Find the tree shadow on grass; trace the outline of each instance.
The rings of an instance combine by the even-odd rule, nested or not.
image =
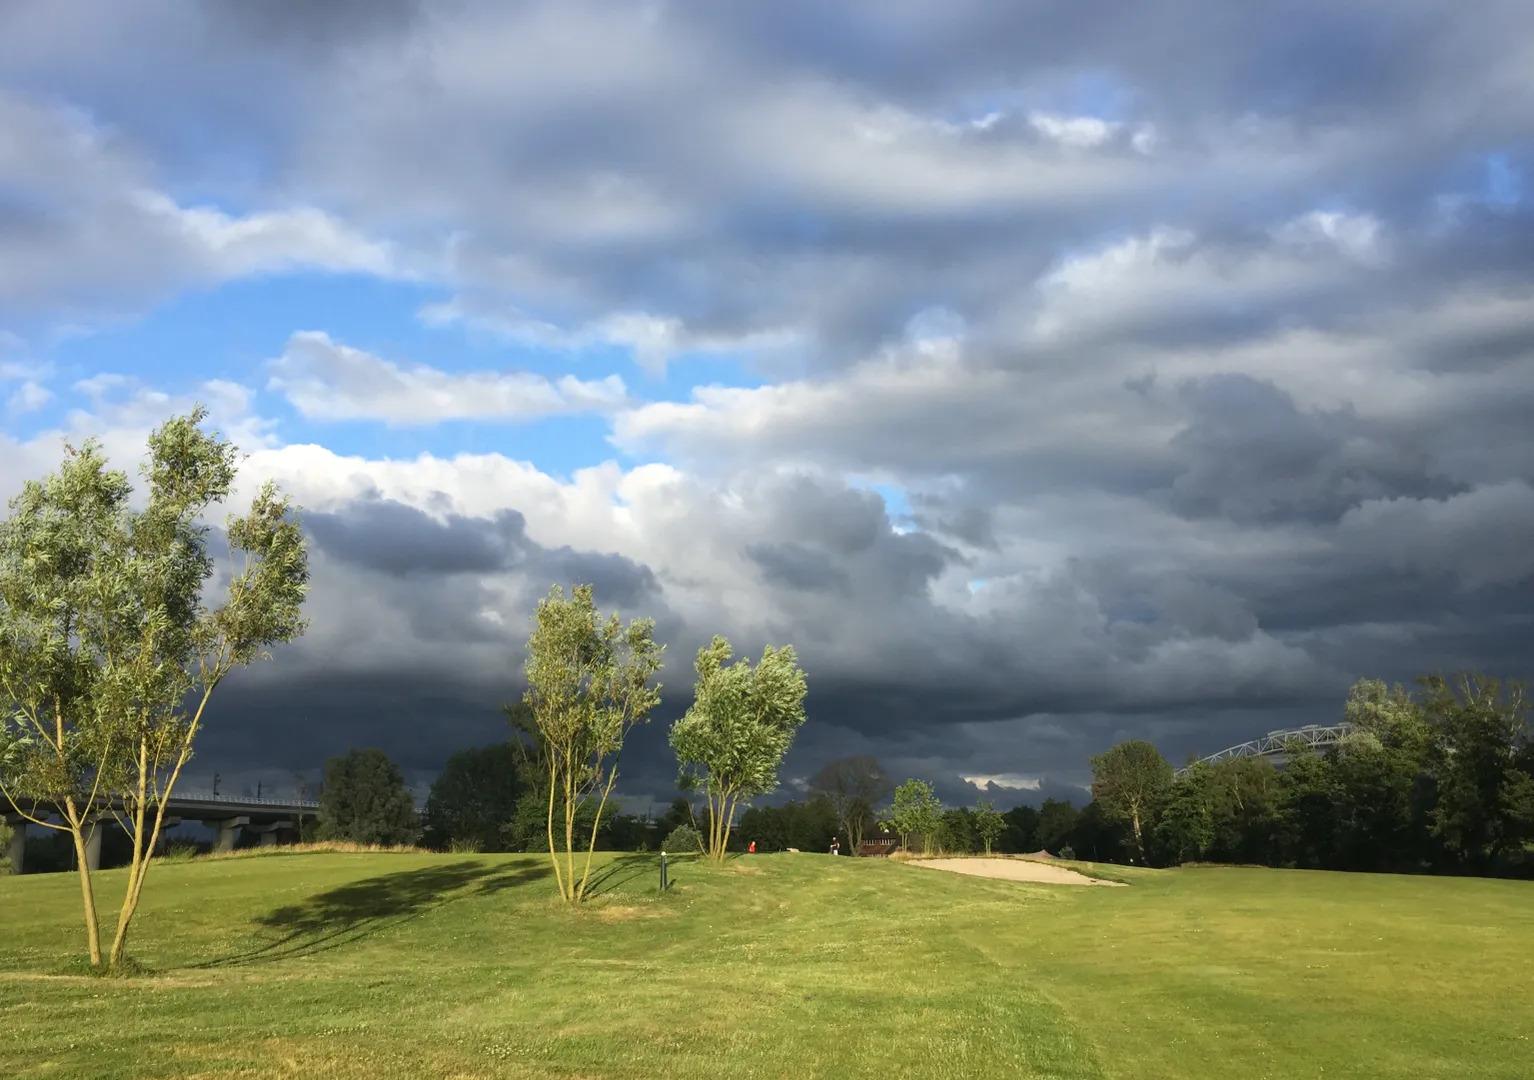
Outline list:
[[[586,897],[593,898],[615,892],[624,885],[647,876],[651,877],[657,890],[659,889],[659,853],[632,853],[615,857],[592,876],[587,885]],[[700,853],[690,852],[683,854],[669,854],[668,859],[668,871],[670,884],[675,886],[677,869],[701,863],[704,857]]]
[[[547,867],[534,865],[508,869],[467,861],[438,867],[425,867],[361,880],[314,895],[301,904],[282,907],[255,919],[256,925],[278,934],[275,938],[253,948],[192,966],[199,968],[243,966],[309,956],[354,943],[411,918],[465,897],[493,893],[551,876]]]
[[[587,884],[586,895],[592,898],[613,892],[629,882],[647,875],[654,877],[658,888],[659,856],[653,853],[632,853],[615,857],[603,867],[592,874]]]

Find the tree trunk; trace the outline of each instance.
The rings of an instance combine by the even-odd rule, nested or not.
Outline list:
[[[1142,834],[1140,814],[1137,806],[1131,812],[1133,831],[1141,865],[1146,865],[1146,857]]]
[[[722,807],[715,793],[710,790],[705,790],[705,796],[708,808],[708,831],[704,846],[704,853],[710,860],[714,859],[717,850],[722,812]]]
[[[567,772],[565,788],[565,804],[564,811],[565,825],[564,848],[566,864],[566,901],[573,903],[575,899],[575,878],[573,857],[575,825],[575,820],[577,809],[575,797],[573,775]]]
[[[116,969],[125,955],[128,931],[139,904],[145,879],[163,830],[167,804],[184,767],[191,758],[193,745],[207,705],[223,675],[215,674],[203,688],[201,698],[183,735],[175,763],[166,780],[163,791],[158,792],[152,826],[146,844],[144,834],[153,776],[153,760],[157,759],[141,735],[139,743],[136,801],[133,807],[134,821],[134,846],[129,869],[129,879],[122,903],[108,963],[110,968]]]
[[[565,883],[562,875],[556,847],[554,829],[554,814],[557,771],[555,762],[551,753],[550,758],[548,785],[547,838],[550,857],[558,889],[562,900],[568,900]]]
[[[604,790],[603,795],[593,819],[587,854],[579,885],[575,892],[577,901],[583,900],[590,875],[591,865],[603,810],[616,781],[617,771],[615,767],[610,773],[608,782]]]
[[[100,969],[102,965],[102,955],[98,914],[95,903],[92,878],[86,846],[85,830],[86,824],[78,815],[72,798],[66,800],[66,816],[75,850],[82,897],[89,958],[92,968]],[[96,823],[91,823],[90,828],[98,827]]]
[[[857,855],[862,843],[863,831],[861,813],[854,810],[841,820],[848,839],[849,854],[853,856]]]
[[[725,857],[733,823],[733,812],[736,804],[731,800],[725,805],[724,814],[723,829],[716,860],[722,862]]]
[[[720,811],[716,804],[716,795],[710,791],[705,792],[709,813],[709,827],[705,853],[710,859],[714,857],[717,847],[719,829]]]
[[[723,832],[724,798],[722,794],[717,796],[710,795],[709,799],[711,824],[707,854],[711,860],[718,861]]]
[[[128,878],[108,959],[109,969],[115,970],[120,964],[125,952],[128,927],[136,910],[140,882],[147,867],[144,855],[144,832],[148,777],[148,748],[141,740],[139,750],[137,792],[132,810],[133,824],[133,847],[130,859]]]

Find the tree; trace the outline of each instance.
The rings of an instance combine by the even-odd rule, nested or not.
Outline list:
[[[399,768],[379,749],[354,749],[346,754],[332,758],[326,764],[319,808],[321,837],[364,844],[399,845],[414,843],[420,837],[420,824],[411,796]]]
[[[1427,693],[1426,712],[1435,736],[1434,766],[1437,779],[1437,804],[1431,813],[1432,830],[1454,857],[1478,869],[1490,869],[1504,852],[1519,848],[1527,837],[1534,836],[1524,810],[1531,777],[1519,767],[1528,736],[1527,705],[1522,686],[1476,675],[1463,675],[1453,682],[1435,676],[1423,680]]]
[[[1174,865],[1203,858],[1214,842],[1213,793],[1214,780],[1211,765],[1198,763],[1171,783],[1164,809],[1155,830],[1156,845],[1165,861]]]
[[[1385,745],[1377,735],[1362,729],[1351,736],[1324,759],[1335,783],[1335,842],[1337,863],[1350,869],[1371,870],[1408,869],[1427,853],[1430,839],[1425,816],[1414,812],[1419,772],[1418,762],[1398,748]]]
[[[1067,842],[1061,849],[1060,854],[1067,858],[1084,858],[1094,861],[1118,861],[1125,857],[1122,844],[1124,830],[1119,822],[1109,818],[1098,801],[1089,801],[1076,815]],[[1067,850],[1074,854],[1066,855]]]
[[[1237,758],[1209,766],[1207,795],[1209,800],[1211,835],[1203,853],[1219,859],[1240,862],[1267,862],[1273,859],[1278,837],[1281,787],[1277,770],[1268,760],[1256,758]]]
[[[650,851],[663,836],[656,830],[654,822],[645,817],[633,814],[618,813],[609,817],[602,827],[607,849],[617,851]]]
[[[661,665],[663,647],[653,641],[654,620],[636,619],[624,626],[616,615],[604,617],[596,608],[591,585],[577,585],[568,599],[558,585],[539,603],[526,652],[525,670],[528,686],[524,697],[537,738],[537,758],[548,781],[545,826],[549,853],[561,899],[577,904],[585,896],[600,821],[618,775],[616,757],[630,728],[645,721],[659,700],[659,686],[652,682]],[[583,869],[577,878],[575,866],[577,816],[584,802],[597,798]],[[556,838],[556,814],[561,828]]]
[[[942,820],[943,807],[931,784],[923,780],[912,778],[899,785],[895,790],[888,819],[882,825],[900,834],[902,849],[908,850],[911,835],[922,836],[924,852],[930,852]]]
[[[657,826],[662,835],[667,835],[675,828],[682,824],[692,824],[696,829],[696,816],[694,812],[693,805],[686,797],[678,796],[672,800],[663,816],[657,821]]]
[[[696,655],[695,702],[670,730],[670,743],[679,760],[682,787],[700,786],[709,807],[708,855],[717,861],[724,858],[739,801],[772,792],[778,785],[778,769],[796,733],[805,721],[806,679],[792,646],[766,647],[754,668],[745,658],[730,664],[733,649],[723,636],[717,636]]]
[[[662,851],[671,854],[704,853],[704,838],[691,823],[684,823],[677,826],[668,833],[662,842]]]
[[[517,801],[527,789],[521,752],[508,742],[484,747],[462,750],[451,756],[432,786],[426,802],[424,818],[427,839],[435,847],[446,847],[453,843],[470,844],[480,851],[508,851],[507,828],[517,813]]]
[[[0,529],[0,794],[25,820],[71,837],[79,874],[88,952],[93,966],[102,966],[100,929],[86,847],[103,816],[115,818],[132,840],[128,868],[107,967],[119,968],[165,820],[165,808],[202,731],[212,694],[230,672],[266,656],[270,648],[300,636],[308,573],[305,542],[287,501],[270,485],[260,487],[247,514],[231,519],[226,530],[233,565],[221,607],[206,608],[202,590],[215,569],[203,516],[228,497],[236,472],[237,450],[218,435],[201,430],[206,411],[199,408],[153,431],[142,470],[148,493],[137,507],[126,474],[109,468],[97,442],[68,448],[57,472],[25,486]]]
[[[524,785],[523,791],[516,802],[512,816],[503,829],[502,843],[510,850],[532,852],[547,849],[547,829],[549,790],[546,774],[539,773],[533,782]],[[576,849],[589,845],[593,838],[593,829],[596,824],[597,799],[588,794],[576,805],[573,817],[572,835]],[[564,804],[562,796],[555,791],[555,821],[564,822]]]
[[[993,843],[1001,836],[1007,824],[1002,814],[996,810],[992,802],[986,800],[979,803],[975,809],[975,830],[982,843],[985,855],[991,855]]]
[[[526,701],[520,700],[502,707],[514,734],[509,744],[513,752],[515,781],[520,790],[509,820],[503,824],[500,842],[513,851],[537,851],[547,849],[549,804],[553,800],[555,821],[563,822],[565,809],[562,791],[551,785],[548,760],[532,710]],[[575,806],[573,836],[576,847],[590,842],[597,803],[588,795]]]
[[[810,780],[810,789],[828,799],[847,838],[849,850],[855,855],[861,846],[865,825],[872,817],[874,809],[891,791],[891,782],[875,757],[864,755],[856,755],[831,761],[822,767]]]
[[[1424,753],[1431,742],[1432,732],[1421,704],[1402,686],[1387,686],[1382,680],[1360,679],[1350,688],[1343,709],[1343,719],[1362,732],[1372,736],[1383,745],[1406,746]]]
[[[1068,843],[1077,823],[1079,814],[1069,801],[1051,798],[1047,798],[1040,808],[1037,829],[1037,838],[1040,847],[1047,852],[1057,853]]]
[[[1335,775],[1328,758],[1301,752],[1290,761],[1280,775],[1279,821],[1281,848],[1285,861],[1303,868],[1330,868],[1334,865],[1335,835],[1337,825]]]
[[[1003,816],[1006,826],[1000,842],[1003,850],[1014,853],[1030,853],[1040,848],[1039,831],[1040,813],[1035,807],[1020,805],[1005,812]]]
[[[979,841],[974,812],[967,807],[947,808],[942,811],[934,845],[937,850],[949,854],[973,854],[979,845]]]
[[[1173,770],[1153,745],[1142,740],[1131,740],[1117,745],[1092,759],[1094,797],[1109,820],[1128,821],[1140,860],[1144,864],[1147,856],[1144,835],[1154,823],[1154,817],[1171,782]]]

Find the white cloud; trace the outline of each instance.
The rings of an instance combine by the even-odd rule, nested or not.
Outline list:
[[[476,372],[452,373],[420,364],[401,365],[334,341],[322,331],[300,331],[291,336],[282,355],[270,362],[269,388],[283,394],[305,417],[327,420],[379,420],[402,425],[430,424],[448,420],[496,419],[523,420],[552,415],[615,410],[628,400],[623,380],[614,374],[598,380],[582,380],[568,374],[555,379],[529,372]]]
[[[52,316],[57,320],[93,320],[124,314],[187,286],[216,284],[242,276],[302,269],[392,277],[411,276],[391,244],[370,239],[323,210],[301,204],[234,214],[209,205],[184,204],[167,192],[138,148],[122,134],[100,126],[88,114],[0,91],[0,169],[21,204],[34,209],[27,228],[9,230],[0,251],[0,318]]]
[[[678,355],[699,352],[759,353],[786,348],[796,340],[792,332],[765,330],[736,335],[702,333],[688,328],[681,319],[638,312],[616,312],[581,326],[569,329],[509,308],[484,307],[460,297],[423,306],[418,315],[428,326],[441,327],[459,324],[506,340],[546,348],[576,351],[604,345],[630,348],[637,363],[653,373],[663,373],[669,362]]]
[[[1029,114],[1028,121],[1033,128],[1045,137],[1063,145],[1075,148],[1093,148],[1108,142],[1123,125],[1092,116],[1070,116],[1036,111]]]
[[[183,207],[158,192],[136,192],[132,201],[146,214],[187,239],[190,251],[204,253],[211,267],[221,276],[234,277],[250,274],[300,269],[363,273],[381,277],[407,277],[390,244],[368,239],[329,215],[311,207],[234,216],[211,207]]]
[[[1282,243],[1300,247],[1318,244],[1332,245],[1337,251],[1361,262],[1378,262],[1384,255],[1383,224],[1373,215],[1314,210],[1286,222],[1272,231],[1273,236]]]
[[[1038,791],[1041,787],[1041,779],[1014,773],[996,773],[992,774],[960,774],[965,781],[978,787],[992,786],[1021,791]]]
[[[7,410],[14,414],[32,412],[42,408],[53,398],[53,393],[38,382],[27,380],[9,394],[7,401]]]
[[[31,360],[8,360],[0,362],[0,381],[30,380],[37,381],[44,381],[52,375],[52,364]],[[17,338],[15,347],[20,348],[22,342]],[[4,347],[4,341],[0,339],[0,347]]]

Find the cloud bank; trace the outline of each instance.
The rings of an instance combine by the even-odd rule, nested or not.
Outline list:
[[[656,617],[669,648],[667,711],[686,701],[691,650],[722,631],[744,652],[792,640],[811,674],[810,722],[789,771],[804,775],[833,753],[875,752],[897,773],[932,775],[948,798],[1034,798],[1083,783],[1088,755],[1120,737],[1149,736],[1177,759],[1289,723],[1331,719],[1351,678],[1468,667],[1529,676],[1534,362],[1534,15],[1525,3],[1483,3],[1471,14],[1416,0],[1286,5],[1281,13],[1184,0],[1163,5],[777,4],[770,9],[564,2],[517,5],[138,5],[132,15],[68,1],[0,15],[0,308],[5,484],[46,467],[62,437],[99,429],[126,456],[155,416],[201,396],[250,451],[246,479],[277,478],[304,505],[317,560],[310,636],[231,686],[208,758],[273,778],[355,743],[383,744],[423,778],[454,748],[499,735],[498,704],[515,697],[530,605],[552,582],[594,581],[603,602]],[[414,290],[403,314],[423,335],[400,344],[274,313],[262,357],[216,378],[167,378],[141,364],[67,371],[50,342],[270,279],[383,281]],[[625,766],[634,798],[669,795],[670,769],[659,729],[641,736]],[[474,361],[438,357],[429,342],[480,341]]]

